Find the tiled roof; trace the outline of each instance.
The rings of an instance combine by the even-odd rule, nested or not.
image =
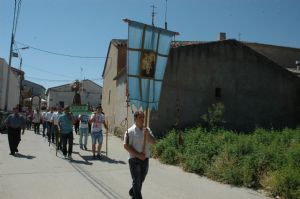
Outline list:
[[[209,42],[197,41],[172,41],[171,44],[171,48],[176,48],[182,46],[196,45],[199,44],[207,43]],[[112,39],[111,42],[113,45],[118,46],[122,46],[127,45],[127,39]]]
[[[200,44],[208,43],[209,42],[197,41],[172,41],[171,44],[171,48],[175,48],[183,46],[197,45]]]
[[[126,47],[127,43],[127,39],[112,39],[111,42],[113,45],[118,46],[124,46],[125,45]]]

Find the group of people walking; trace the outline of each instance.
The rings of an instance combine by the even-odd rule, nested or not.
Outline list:
[[[104,126],[107,130],[108,127],[105,121],[105,117],[101,105],[95,108],[95,110],[91,115],[85,114],[81,114],[77,116],[73,115],[70,111],[70,107],[68,106],[63,109],[59,107],[60,108],[51,108],[47,111],[41,113],[38,109],[34,111],[32,121],[34,125],[34,134],[40,134],[40,124],[43,124],[42,133],[43,137],[47,136],[49,144],[51,142],[56,144],[57,150],[61,150],[65,158],[72,159],[73,143],[73,126],[79,121],[79,142],[81,150],[87,150],[88,133],[91,132],[92,144],[93,159],[101,159],[101,151],[103,140],[103,135],[102,130]],[[24,134],[25,129],[27,125],[26,115],[19,113],[19,107],[17,106],[13,108],[13,113],[4,121],[8,129],[8,135],[9,143],[11,151],[10,155],[15,155],[16,152],[18,152],[18,146],[21,139],[21,129]]]
[[[103,141],[103,135],[102,131],[103,127],[109,129],[105,121],[105,116],[102,111],[102,107],[98,106],[91,116],[84,114],[79,115],[77,119],[70,111],[70,107],[68,106],[63,109],[59,108],[56,112],[51,108],[49,112],[41,113],[37,110],[33,116],[34,132],[39,135],[39,123],[43,120],[43,136],[45,136],[45,129],[47,129],[48,140],[56,143],[57,147],[62,149],[62,152],[65,158],[72,159],[73,143],[73,126],[78,118],[79,124],[79,133],[80,131],[79,144],[81,149],[87,150],[87,140],[89,129],[89,123],[91,126],[92,150],[93,154],[93,159],[97,158],[101,159],[101,149]],[[132,185],[129,191],[129,194],[132,199],[142,199],[142,193],[141,195],[142,185],[148,172],[149,165],[150,149],[149,144],[155,143],[155,140],[151,130],[144,125],[144,114],[141,110],[134,113],[134,123],[124,134],[124,148],[128,151],[129,155],[128,159],[130,172],[132,179]],[[8,129],[8,137],[11,155],[15,155],[18,150],[18,146],[21,139],[21,129],[23,134],[26,127],[26,118],[20,114],[18,107],[15,107],[12,114],[8,116],[5,122]]]

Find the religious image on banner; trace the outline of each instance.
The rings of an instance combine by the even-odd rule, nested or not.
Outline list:
[[[171,31],[135,21],[124,19],[124,21],[128,23],[128,34],[127,57],[127,74],[128,98],[131,105],[135,105],[137,109],[141,108],[144,110],[158,109],[160,94],[164,77],[164,74],[168,59],[171,41],[173,36],[178,33]]]
[[[155,62],[156,60],[155,53],[151,51],[145,51],[142,53],[141,60],[140,71],[140,75],[141,77],[150,78],[154,78],[155,70]]]

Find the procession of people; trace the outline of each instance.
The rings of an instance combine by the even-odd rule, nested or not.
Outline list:
[[[5,123],[8,129],[8,137],[10,152],[9,154],[13,156],[19,152],[18,147],[21,140],[21,134],[24,135],[25,129],[32,130],[35,134],[40,135],[40,131],[42,131],[43,138],[48,140],[49,145],[50,147],[50,143],[55,144],[56,150],[61,150],[63,157],[66,159],[73,160],[72,156],[73,150],[75,125],[79,123],[79,138],[78,142],[81,150],[88,150],[88,136],[91,136],[92,159],[102,159],[101,149],[103,142],[103,127],[108,131],[108,127],[104,113],[101,105],[100,105],[93,109],[91,113],[83,113],[76,115],[71,112],[69,106],[63,107],[53,107],[41,112],[37,109],[32,113],[33,130],[30,126],[29,127],[26,113],[19,112],[19,106],[15,106],[13,109],[13,113],[6,118]],[[129,194],[131,198],[138,199],[142,199],[141,188],[148,172],[150,152],[149,144],[153,144],[155,140],[151,130],[149,127],[145,127],[144,120],[144,114],[141,110],[134,113],[134,124],[124,132],[124,149],[128,151],[129,157],[128,156],[129,169],[132,179],[132,184],[129,190]],[[40,125],[42,125],[42,129],[40,130]]]
[[[95,108],[90,108],[90,112],[82,113],[77,115],[70,112],[70,106],[63,107],[51,107],[47,109],[28,111],[24,112],[20,111],[20,107],[17,105],[13,108],[13,112],[6,118],[5,123],[8,130],[8,135],[10,150],[10,155],[15,155],[18,151],[18,146],[21,140],[21,130],[23,135],[26,130],[33,130],[34,134],[41,135],[48,140],[49,145],[54,144],[57,150],[61,150],[66,159],[72,159],[72,153],[74,134],[79,129],[79,139],[80,149],[83,150],[93,149],[93,159],[96,159],[96,147],[95,149],[96,142],[98,143],[97,154],[97,158],[101,159],[101,149],[103,138],[102,128],[104,127],[108,131],[108,127],[106,123],[104,114],[100,105]],[[88,138],[90,134],[92,138],[91,147],[88,147]],[[77,124],[79,124],[79,128],[77,129]]]

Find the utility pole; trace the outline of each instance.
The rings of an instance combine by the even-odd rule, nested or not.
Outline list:
[[[154,26],[154,19],[156,12],[154,12],[155,8],[157,8],[157,7],[153,5],[151,6],[152,8],[152,26]]]
[[[166,4],[165,15],[165,28],[167,31],[167,0],[166,0]]]
[[[20,68],[19,66],[20,74],[19,79],[20,77],[19,82],[19,105],[23,106],[22,93],[22,83],[23,79],[22,70],[22,59],[21,57],[20,64]]]
[[[10,74],[11,66],[12,54],[12,50],[14,42],[14,32],[16,21],[15,23],[16,19],[16,0],[14,0],[14,11],[13,24],[11,38],[10,48],[9,55],[9,61],[8,65],[7,80],[6,88],[5,99],[5,105],[4,110],[7,111],[8,107],[8,96],[10,81]]]

